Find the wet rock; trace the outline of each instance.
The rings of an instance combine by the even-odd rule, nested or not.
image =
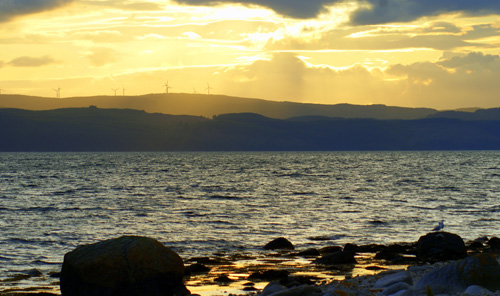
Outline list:
[[[233,280],[231,280],[228,276],[224,274],[225,275],[221,275],[214,279],[215,282],[221,283],[225,284],[233,282]]]
[[[417,249],[416,251],[417,259],[424,261],[433,262],[461,259],[467,257],[467,252],[464,241],[458,235],[446,232],[432,232],[420,237],[417,243]]]
[[[131,296],[140,295],[161,296],[186,295],[190,294],[183,284],[184,266],[183,262],[179,255],[159,242],[151,238],[132,236],[124,236],[116,239],[112,239],[93,244],[78,247],[65,255],[60,280],[61,291],[63,296],[85,296],[89,295],[112,296]]]
[[[344,249],[343,251],[339,251],[332,253],[326,254],[319,258],[318,258],[314,261],[316,264],[325,265],[349,264],[353,264],[357,263],[357,262],[354,256],[355,256],[355,252],[351,250],[346,250]]]
[[[43,275],[43,273],[37,269],[35,268],[27,271],[26,270],[26,274],[29,275],[33,277],[38,277]]]
[[[480,286],[494,292],[500,288],[500,265],[493,254],[478,254],[465,259],[453,262],[427,273],[419,280],[415,286],[415,292],[422,293],[429,286],[434,294],[453,294],[465,291],[469,286],[474,285]]]
[[[328,247],[324,247],[319,250],[320,254],[323,255],[338,252],[343,250],[344,249],[340,246],[326,246]]]
[[[288,277],[280,279],[279,283],[288,288],[295,286],[306,285],[312,285],[316,282],[314,281],[316,278],[309,276],[288,276]]]
[[[348,243],[344,246],[343,251],[346,252],[351,252],[353,253],[358,252],[359,247],[356,244]]]
[[[201,257],[196,257],[188,259],[188,262],[195,262],[200,264],[209,265],[222,265],[230,263],[229,261],[223,258],[219,258]]]
[[[365,253],[376,253],[386,248],[386,246],[378,244],[370,244],[368,245],[362,245],[358,247],[358,252]]]
[[[210,268],[200,263],[196,263],[190,265],[185,268],[185,275],[189,275],[193,273],[208,273],[210,270]]]
[[[320,256],[320,251],[315,248],[310,248],[303,251],[297,253],[297,256],[306,257],[315,257]]]
[[[316,286],[305,285],[301,285],[303,286],[298,286],[287,289],[283,289],[278,291],[271,294],[266,293],[266,294],[262,293],[262,296],[267,296],[265,295],[272,296],[318,296],[323,294],[321,288],[320,288]]]
[[[490,248],[498,250],[500,250],[500,238],[494,237],[493,237],[489,239],[487,243]]]
[[[484,248],[484,247],[483,243],[482,243],[478,241],[474,241],[467,244],[467,248],[470,250],[475,250],[473,251],[480,249]]]
[[[284,249],[294,250],[294,245],[284,237],[280,237],[280,238],[275,239],[265,245],[264,248],[265,250],[269,250]]]
[[[253,273],[249,275],[248,280],[253,280],[270,281],[282,279],[287,278],[289,275],[289,271],[285,270],[267,270],[263,271],[258,271]]]
[[[367,270],[377,271],[381,270],[385,270],[388,269],[383,267],[377,266],[368,266],[364,268]]]

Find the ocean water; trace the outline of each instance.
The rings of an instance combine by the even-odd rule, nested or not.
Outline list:
[[[175,250],[184,258],[236,251],[259,252],[264,244],[280,235],[286,237],[300,249],[321,243],[310,238],[316,237],[331,238],[325,244],[344,244],[349,242],[359,244],[415,241],[434,227],[440,219],[445,219],[445,230],[458,234],[468,241],[482,236],[500,236],[500,152],[477,152],[299,152],[171,153],[0,153],[0,286],[11,286],[10,279],[29,270],[38,269],[44,274],[59,270],[65,253],[80,245],[125,235],[139,235],[153,237]],[[46,276],[47,284],[58,281]]]

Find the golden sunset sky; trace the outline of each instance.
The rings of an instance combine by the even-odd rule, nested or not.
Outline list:
[[[114,95],[113,89],[119,89],[116,94],[136,95],[164,92],[167,81],[171,92],[188,93],[206,93],[207,83],[212,87],[211,93],[283,101],[322,103],[380,104],[445,109],[472,107],[500,107],[500,0],[267,0],[170,0],[0,0],[0,87],[2,93],[54,97],[56,88],[61,88],[61,97],[105,95]]]

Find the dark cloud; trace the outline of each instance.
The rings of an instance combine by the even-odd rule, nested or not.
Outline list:
[[[449,12],[461,12],[468,15],[484,15],[500,13],[500,2],[495,0],[438,0],[369,0],[372,7],[358,10],[354,13],[351,18],[352,23],[360,25],[377,24],[393,22],[405,22],[412,21],[424,16],[431,16]]]
[[[77,0],[0,0],[0,22],[3,22],[19,16],[31,14],[45,11],[55,9],[73,2]]]
[[[351,18],[351,22],[358,25],[375,24],[379,24],[393,22],[406,22],[414,20],[424,16],[431,16],[449,12],[462,12],[469,15],[483,15],[500,13],[500,1],[494,0],[384,0],[354,0],[358,2],[371,4],[369,8],[364,8],[354,12]],[[175,0],[179,3],[191,5],[214,5],[228,3],[238,3],[246,5],[260,5],[272,9],[278,13],[289,17],[306,19],[315,17],[324,10],[325,6],[346,2],[346,0],[311,0],[307,1],[301,0]]]
[[[56,60],[49,56],[38,57],[34,57],[24,56],[23,57],[19,57],[14,59],[8,63],[7,64],[7,65],[15,67],[37,67],[44,66],[50,64],[56,63]]]
[[[126,10],[131,10],[150,11],[161,10],[162,6],[156,3],[144,1],[136,1],[114,0],[102,0],[100,1],[91,0],[87,1],[83,1],[83,3],[90,5],[105,7],[112,7],[121,9]]]
[[[322,11],[324,10],[325,5],[334,4],[334,3],[343,2],[343,0],[307,0],[309,1],[301,0],[176,0],[177,3],[192,5],[212,5],[232,3],[238,3],[246,5],[258,5],[267,7],[282,15],[302,19],[312,18],[318,15]]]

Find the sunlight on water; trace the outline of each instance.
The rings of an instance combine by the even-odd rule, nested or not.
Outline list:
[[[171,247],[183,257],[208,256],[216,252],[229,253],[240,251],[255,253],[267,242],[279,236],[285,236],[299,248],[319,245],[312,237],[331,238],[325,244],[344,244],[350,242],[359,244],[415,241],[434,227],[440,219],[445,219],[445,230],[461,235],[465,240],[485,236],[498,236],[500,177],[500,152],[338,152],[332,153],[263,152],[251,153],[0,153],[0,280],[34,269],[41,270],[44,274],[58,270],[64,254],[77,246],[127,234],[153,237]]]

